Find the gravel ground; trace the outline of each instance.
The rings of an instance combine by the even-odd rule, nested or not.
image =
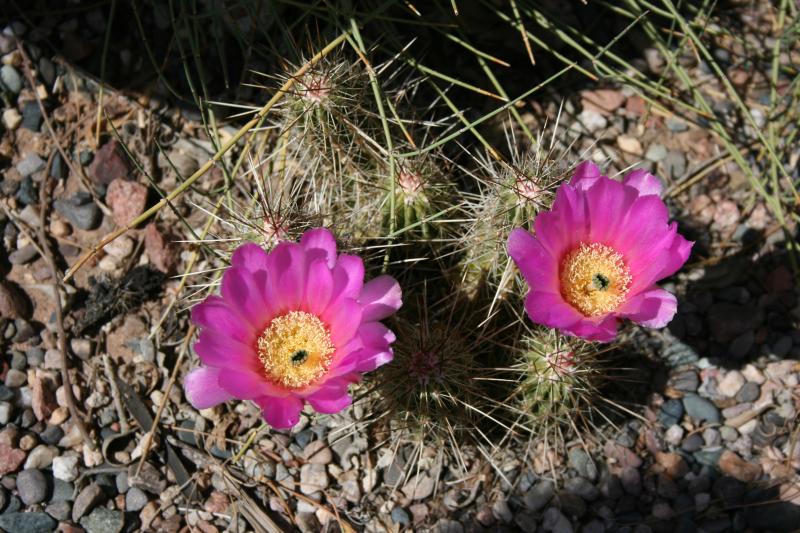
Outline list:
[[[667,285],[679,295],[679,314],[666,330],[634,333],[631,345],[654,365],[645,397],[621,421],[547,456],[547,464],[528,458],[516,440],[489,465],[475,449],[464,447],[464,475],[432,447],[416,450],[410,445],[375,442],[360,404],[340,415],[305,419],[290,432],[262,431],[242,457],[232,461],[237,446],[260,421],[252,405],[197,412],[188,405],[177,386],[164,393],[188,326],[186,318],[169,314],[159,339],[150,335],[175,297],[176,274],[189,257],[178,241],[176,217],[169,214],[118,239],[58,293],[47,257],[51,252],[59,269],[74,263],[80,253],[116,227],[129,223],[153,201],[144,179],[137,178],[121,145],[106,135],[98,146],[90,133],[97,87],[86,77],[32,47],[24,58],[7,32],[0,35],[0,79],[9,104],[3,109],[0,145],[0,230],[5,256],[0,284],[0,428],[0,529],[10,532],[83,531],[98,533],[129,531],[257,531],[268,521],[305,531],[336,530],[340,519],[358,531],[522,531],[527,532],[796,531],[800,520],[800,446],[796,422],[800,399],[800,290],[783,244],[784,234],[762,203],[752,200],[741,173],[732,164],[668,198],[674,215],[697,245],[690,265]],[[584,92],[564,107],[568,125],[588,148],[592,135],[604,139],[590,154],[599,161],[612,155],[612,170],[640,161],[675,185],[719,149],[709,132],[675,119],[646,116],[642,99],[632,93],[611,88]],[[212,152],[193,115],[176,113],[156,99],[142,103],[108,90],[105,104],[125,143],[134,147],[165,190],[176,185],[165,159],[152,146],[152,138],[169,136],[165,151],[183,176],[191,174]],[[75,402],[95,434],[89,441],[70,417],[70,399],[65,388],[60,326],[71,332],[66,348]],[[149,450],[145,434],[161,404],[160,427]],[[182,203],[177,208],[199,225],[203,219]],[[71,31],[69,19],[51,31]],[[32,66],[37,78],[32,86],[25,76]],[[55,304],[57,292],[65,311],[62,319]],[[46,216],[40,215],[40,198],[47,199]],[[39,231],[47,235],[48,249],[43,249]]]

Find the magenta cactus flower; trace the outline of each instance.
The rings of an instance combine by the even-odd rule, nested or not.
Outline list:
[[[196,409],[208,408],[231,399],[253,400],[262,410],[265,420],[275,428],[287,428],[295,426],[306,401],[320,413],[337,413],[351,404],[348,386],[359,380],[361,375],[391,361],[394,334],[380,322],[401,307],[401,290],[394,277],[382,275],[364,284],[364,264],[358,256],[337,254],[335,239],[328,229],[318,228],[306,232],[298,243],[281,241],[269,254],[255,244],[245,244],[236,250],[221,281],[221,296],[210,296],[192,309],[192,320],[201,330],[195,349],[203,365],[187,374],[184,386],[187,398]]]
[[[693,244],[677,233],[677,223],[669,224],[667,207],[660,198],[661,184],[656,177],[640,169],[627,174],[621,183],[601,175],[598,167],[587,160],[578,166],[571,181],[560,186],[550,211],[539,214],[534,221],[535,236],[521,228],[514,229],[508,239],[508,252],[531,287],[525,302],[526,312],[533,321],[588,340],[610,342],[615,339],[620,319],[629,319],[644,326],[658,328],[668,324],[676,312],[677,302],[674,295],[656,286],[656,282],[673,274],[687,261]]]

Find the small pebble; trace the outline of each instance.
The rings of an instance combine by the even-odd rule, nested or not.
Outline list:
[[[695,420],[702,422],[720,423],[720,412],[712,402],[695,394],[689,394],[683,398],[683,405],[688,415]]]
[[[411,518],[408,512],[403,507],[397,506],[391,510],[391,516],[392,522],[406,527],[410,526],[411,522]]]
[[[32,505],[44,501],[47,495],[47,481],[42,471],[35,469],[29,469],[21,471],[17,476],[16,485],[18,494],[23,503],[27,505]]]

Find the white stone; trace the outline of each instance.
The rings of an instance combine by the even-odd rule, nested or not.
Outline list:
[[[109,255],[119,259],[127,258],[132,253],[134,246],[134,242],[130,237],[122,236],[104,246],[103,250]]]
[[[40,444],[33,449],[28,456],[23,469],[42,469],[50,466],[58,453],[58,449],[44,444]]]
[[[78,475],[78,457],[70,454],[54,458],[52,462],[52,470],[55,478],[65,481],[70,482],[76,479]]]
[[[14,130],[20,125],[22,121],[22,117],[19,113],[15,108],[9,108],[3,112],[2,119],[5,126],[7,130]]]
[[[665,434],[665,441],[674,446],[678,446],[681,442],[684,434],[684,430],[679,424],[674,424],[667,430]]]
[[[718,382],[717,391],[722,395],[728,397],[734,397],[739,391],[745,383],[745,378],[739,371],[731,370]]]

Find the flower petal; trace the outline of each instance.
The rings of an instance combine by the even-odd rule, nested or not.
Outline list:
[[[332,302],[342,298],[351,298],[356,299],[363,286],[364,274],[364,268],[363,261],[360,257],[352,255],[340,254],[336,264],[333,269],[333,293]]]
[[[335,239],[332,233],[326,228],[320,227],[305,232],[300,239],[300,244],[308,253],[317,250],[321,250],[329,268],[333,268],[336,262],[337,252]]]
[[[269,276],[267,281],[268,293],[272,299],[270,303],[276,310],[277,314],[283,314],[289,311],[299,309],[304,295],[304,286],[307,268],[305,249],[299,245],[289,242],[280,242],[269,255]]]
[[[380,322],[364,322],[359,327],[357,333],[360,337],[363,344],[367,346],[382,347],[388,346],[396,340],[395,334],[388,328]]]
[[[585,318],[565,331],[570,334],[590,341],[596,341],[606,343],[613,342],[616,337],[619,320],[613,315],[609,315],[598,322]]]
[[[570,181],[569,184],[579,190],[584,190],[592,186],[594,183],[601,175],[599,167],[591,161],[586,160],[576,166],[573,176]]]
[[[246,243],[241,246],[235,251],[231,257],[231,265],[243,268],[251,272],[255,272],[261,270],[267,270],[267,253],[259,246],[253,243]]]
[[[276,396],[280,397],[288,395],[287,391],[269,382],[264,375],[255,372],[242,369],[226,368],[220,368],[219,385],[236,398],[253,400],[262,396]]]
[[[666,326],[673,318],[677,310],[677,300],[674,295],[663,289],[655,287],[638,294],[629,299],[619,311],[620,315],[644,326],[654,328],[660,328]]]
[[[218,296],[210,295],[202,302],[194,306],[191,311],[191,318],[196,325],[245,343],[252,342],[257,335],[256,331],[250,323],[244,321],[229,307],[224,299]]]
[[[363,287],[359,296],[359,302],[363,307],[363,321],[369,321],[380,320],[389,316],[399,309],[402,304],[402,291],[397,281],[392,277],[388,275],[382,275],[367,282]]]
[[[352,399],[348,392],[348,387],[350,382],[344,379],[331,380],[315,392],[305,398],[308,403],[317,411],[321,413],[328,414],[338,413],[352,404]]]
[[[257,372],[258,360],[252,344],[243,343],[229,337],[222,333],[211,330],[207,330],[200,333],[198,340],[194,345],[194,349],[203,364],[214,367],[225,368],[234,367]]]
[[[303,408],[303,400],[293,396],[279,397],[263,396],[255,399],[255,403],[262,409],[262,413],[267,423],[277,429],[288,429],[294,426],[299,422],[300,414]]]
[[[525,299],[525,308],[532,321],[549,327],[563,329],[571,326],[586,318],[566,302],[560,294],[536,290],[532,290]]]
[[[638,194],[636,190],[630,187],[626,187],[620,183],[609,178],[601,177],[585,193],[586,202],[589,213],[589,241],[609,245],[621,233],[625,233],[630,230],[625,227],[626,215],[637,200]]]
[[[255,331],[263,328],[270,317],[268,314],[271,307],[266,305],[263,295],[263,288],[252,273],[244,268],[231,266],[224,274],[221,285],[221,292],[226,304],[236,311],[240,318],[248,323]],[[263,274],[259,273],[263,279]]]
[[[316,315],[320,315],[328,307],[333,289],[333,280],[332,273],[325,259],[317,259],[309,265],[305,286],[304,303],[304,307],[307,311]]]
[[[393,357],[393,350],[387,346],[383,347],[367,346],[356,353],[357,361],[354,368],[359,372],[369,372],[373,371],[379,367],[392,361]]]
[[[586,204],[585,194],[568,185],[561,185],[557,191],[551,211],[540,213],[534,221],[536,238],[544,247],[550,255],[560,261],[567,252],[588,239],[589,227],[588,210]]]
[[[640,196],[653,195],[660,196],[663,188],[661,181],[657,177],[642,169],[637,169],[628,173],[623,179],[622,183],[627,186],[635,188],[639,191]]]
[[[197,409],[204,409],[209,408],[229,400],[234,397],[219,385],[219,369],[201,366],[194,369],[187,374],[184,379],[184,390],[187,400]]]
[[[548,253],[538,240],[527,231],[521,228],[516,228],[510,234],[508,240],[508,252],[527,282],[538,290],[544,290],[550,292],[558,292],[558,261]]]
[[[356,332],[362,321],[362,308],[360,304],[354,300],[347,298],[336,305],[332,305],[319,317],[328,325],[332,342],[336,347],[340,347],[352,339]]]

